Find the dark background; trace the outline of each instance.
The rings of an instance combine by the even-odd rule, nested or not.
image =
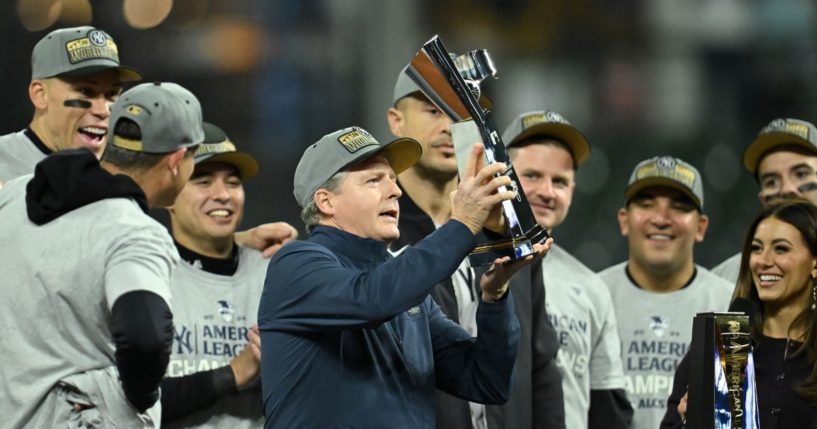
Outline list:
[[[25,128],[33,113],[26,90],[30,77],[30,51],[38,39],[57,27],[89,24],[104,29],[116,39],[123,63],[140,69],[147,80],[175,81],[192,90],[202,101],[206,120],[221,125],[241,149],[251,152],[262,164],[261,174],[246,184],[248,199],[244,226],[283,219],[302,229],[292,191],[292,174],[302,150],[325,134],[349,125],[361,125],[381,139],[389,139],[385,118],[396,74],[428,38],[439,33],[450,52],[488,48],[499,71],[499,79],[486,86],[500,129],[519,112],[543,108],[557,110],[585,133],[593,147],[591,159],[578,170],[577,189],[568,220],[554,232],[558,242],[595,270],[626,259],[626,243],[620,236],[615,218],[629,174],[639,160],[658,155],[675,155],[695,165],[704,174],[706,211],[712,221],[704,243],[696,247],[696,261],[709,268],[737,251],[743,230],[758,207],[755,184],[740,162],[741,153],[763,126],[776,117],[795,117],[815,121],[815,94],[817,3],[805,0],[770,2],[743,0],[694,1],[652,0],[589,1],[341,0],[15,0],[0,5],[0,34],[4,40],[0,65],[0,133]]]

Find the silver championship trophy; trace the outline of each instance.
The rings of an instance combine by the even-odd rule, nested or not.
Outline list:
[[[693,320],[693,338],[689,353],[690,367],[686,428],[707,429],[759,429],[759,421],[749,320],[749,316],[741,313],[699,313]]]
[[[421,49],[406,68],[406,73],[416,84],[429,100],[433,103],[453,121],[452,132],[457,157],[461,172],[471,146],[478,141],[484,145],[486,163],[504,162],[509,168],[501,174],[510,177],[512,182],[510,187],[518,193],[515,199],[503,202],[503,212],[507,227],[507,234],[500,238],[478,244],[469,257],[473,266],[491,264],[498,257],[509,256],[515,259],[522,258],[533,253],[533,244],[544,242],[549,236],[545,228],[537,224],[506,151],[489,110],[483,109],[479,102],[481,91],[480,84],[484,79],[496,76],[496,70],[487,50],[476,50],[455,58],[446,49],[438,36],[433,36]],[[508,190],[503,186],[500,191]]]

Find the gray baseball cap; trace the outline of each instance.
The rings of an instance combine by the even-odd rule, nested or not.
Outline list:
[[[743,155],[744,165],[751,174],[755,175],[760,161],[766,153],[780,146],[798,146],[817,155],[817,130],[813,124],[802,120],[794,119],[784,119],[780,118],[772,121],[760,131],[757,138],[748,146]]]
[[[259,168],[259,164],[253,157],[246,153],[238,151],[235,145],[228,137],[222,129],[211,123],[205,122],[203,124],[204,140],[199,146],[196,151],[194,160],[197,165],[210,162],[222,162],[233,166],[237,169],[242,180],[245,180],[255,176],[258,172]]]
[[[296,168],[294,179],[294,195],[300,207],[305,207],[311,200],[315,192],[328,180],[337,173],[354,164],[381,153],[386,155],[395,173],[400,173],[415,164],[422,154],[421,145],[416,141],[409,138],[400,138],[384,144],[379,143],[369,132],[362,128],[354,126],[339,130],[324,136],[305,150]]]
[[[678,158],[667,156],[660,156],[645,160],[637,164],[630,177],[625,193],[628,202],[642,190],[649,187],[658,186],[676,189],[691,198],[698,208],[702,212],[704,200],[703,188],[701,176],[698,170],[690,164]]]
[[[553,110],[539,110],[519,114],[506,128],[501,138],[508,148],[521,143],[532,136],[552,138],[561,142],[569,147],[574,160],[574,166],[578,167],[588,158],[591,150],[590,144],[584,135],[561,115]]]
[[[85,75],[109,69],[117,69],[121,81],[136,81],[141,80],[142,76],[137,70],[120,64],[117,46],[111,36],[105,32],[90,26],[82,26],[55,30],[51,32],[41,39],[35,46],[32,53],[32,79],[44,79],[56,77]]]
[[[140,152],[160,154],[172,152],[180,148],[198,145],[204,140],[201,106],[197,99],[191,92],[177,84],[156,82],[140,84],[123,93],[111,108],[109,136],[109,144],[123,149]],[[115,135],[116,124],[122,119],[129,119],[138,125],[141,135],[141,140],[133,140]]]
[[[423,95],[424,96],[419,86],[410,78],[406,72],[407,66],[402,69],[397,78],[393,91],[393,106],[396,106],[399,100],[413,94]],[[478,101],[480,105],[483,109],[489,109],[492,105],[492,101],[482,92]]]

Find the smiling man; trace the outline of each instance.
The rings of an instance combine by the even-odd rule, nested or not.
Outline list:
[[[425,239],[391,257],[387,245],[400,236],[397,174],[412,166],[421,156],[420,144],[405,137],[382,145],[361,127],[351,127],[328,134],[307,148],[296,169],[293,190],[311,237],[286,245],[271,259],[257,319],[262,337],[262,373],[266,428],[435,428],[435,387],[474,402],[501,403],[508,398],[520,332],[507,282],[511,275],[534,258],[514,262],[498,261],[481,278],[476,322],[480,332],[476,338],[445,317],[428,294],[435,284],[452,275],[475,243],[475,236],[487,224],[496,230],[500,227],[496,205],[515,196],[515,192],[497,192],[498,186],[509,185],[509,177],[492,177],[506,167],[500,163],[480,168],[481,146],[473,148],[465,175],[452,199],[450,219]],[[541,256],[550,243],[535,247]]]
[[[565,427],[570,428],[599,429],[628,429],[633,414],[625,393],[619,340],[615,315],[608,288],[596,274],[561,247],[554,245],[542,263],[535,283],[546,291],[547,314],[559,336],[558,367],[560,371],[564,397]],[[591,149],[589,143],[582,133],[557,112],[551,110],[525,112],[515,118],[503,133],[503,140],[537,222],[552,231],[567,219],[576,185],[575,177],[577,168],[589,158]]]
[[[29,97],[35,110],[33,119],[27,129],[0,137],[0,183],[33,171],[35,164],[51,153],[62,150],[85,147],[99,157],[105,147],[110,107],[122,91],[122,83],[141,80],[141,75],[134,69],[120,65],[118,49],[113,39],[104,31],[88,26],[55,30],[43,37],[35,46],[32,53],[32,78],[28,89]]]
[[[746,149],[743,155],[744,166],[754,177],[759,186],[758,199],[764,208],[795,198],[803,198],[817,205],[817,128],[809,122],[797,119],[785,119],[779,118],[772,121],[760,131],[757,137]],[[711,269],[714,273],[735,284],[737,280],[740,266],[740,252]]]
[[[192,177],[169,209],[174,239],[181,261],[171,280],[171,288],[174,298],[174,342],[167,375],[162,384],[163,426],[171,428],[203,427],[212,428],[228,427],[235,429],[260,427],[263,423],[262,405],[258,380],[260,352],[260,337],[255,323],[268,262],[259,251],[236,245],[233,236],[243,217],[245,204],[244,181],[255,176],[260,168],[257,161],[249,155],[239,151],[220,128],[205,122],[203,126],[205,139],[197,150]]]
[[[709,218],[702,213],[704,198],[700,173],[691,165],[677,158],[662,156],[641,161],[632,172],[625,193],[627,204],[617,212],[621,234],[626,237],[629,251],[628,260],[598,273],[610,289],[621,339],[626,391],[634,409],[633,429],[657,429],[665,412],[676,366],[685,354],[691,340],[692,320],[696,312],[727,311],[733,286],[694,262],[693,249],[695,243],[704,240]]]

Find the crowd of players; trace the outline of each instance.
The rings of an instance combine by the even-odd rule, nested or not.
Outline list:
[[[652,156],[634,166],[616,217],[628,244],[628,260],[596,273],[551,240],[536,246],[536,255],[519,261],[498,259],[489,267],[471,267],[466,256],[480,237],[498,237],[505,231],[498,204],[516,196],[496,189],[510,184],[503,164],[484,165],[480,145],[474,146],[464,171],[458,171],[449,120],[401,70],[397,75],[392,105],[384,111],[394,140],[382,144],[360,126],[333,131],[305,148],[292,185],[309,237],[299,241],[294,227],[279,221],[239,232],[245,201],[243,185],[263,168],[251,155],[240,151],[221,128],[202,120],[202,108],[194,94],[174,83],[142,83],[125,90],[122,85],[141,80],[140,72],[122,65],[112,36],[88,26],[54,30],[34,46],[29,94],[35,113],[27,129],[0,137],[0,260],[5,261],[0,283],[3,365],[0,371],[0,411],[10,427],[243,427],[570,428],[635,428],[682,427],[686,400],[676,369],[689,348],[695,313],[727,310],[733,298],[753,299],[758,309],[752,317],[757,363],[761,427],[817,426],[817,208],[817,128],[799,119],[775,119],[747,146],[742,162],[757,181],[762,212],[749,230],[740,252],[711,271],[695,263],[693,247],[704,240],[709,222],[704,210],[703,177],[693,165],[670,155]],[[554,110],[521,113],[503,130],[503,140],[537,222],[553,231],[567,218],[576,184],[575,173],[593,152],[584,134]],[[167,208],[171,232],[147,215],[148,208]]]

